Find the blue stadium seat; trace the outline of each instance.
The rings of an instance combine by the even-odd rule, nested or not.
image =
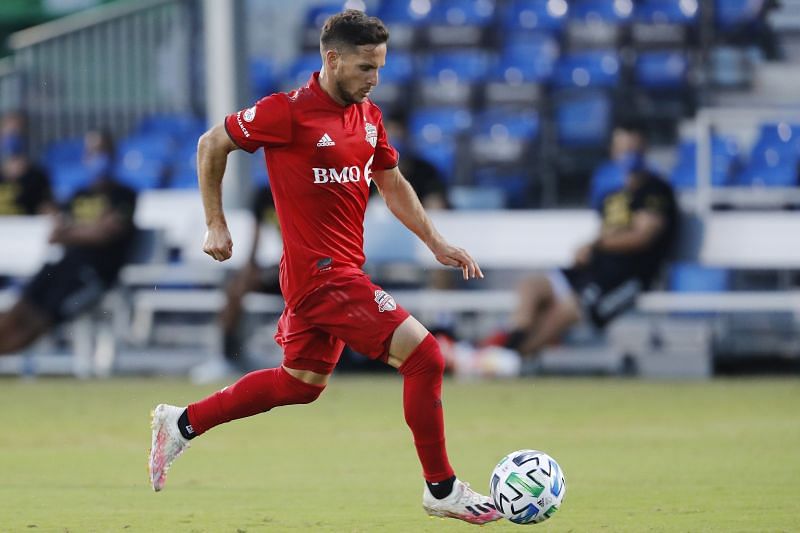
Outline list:
[[[185,144],[177,149],[171,164],[172,171],[169,183],[170,188],[177,189],[198,188],[196,157],[196,146],[193,144]]]
[[[671,90],[685,88],[687,83],[688,61],[686,54],[678,51],[650,51],[639,53],[635,65],[635,82],[643,88],[661,90]]]
[[[618,85],[620,77],[620,60],[615,50],[592,50],[563,55],[557,63],[553,78],[553,84],[558,88],[575,87],[614,87]]]
[[[528,207],[526,203],[530,185],[528,177],[523,173],[503,167],[487,167],[475,171],[473,176],[475,185],[482,188],[496,188],[502,190],[505,198],[504,201],[505,206],[509,208],[517,208]]]
[[[597,167],[591,178],[590,187],[590,204],[592,208],[597,209],[601,207],[603,199],[610,193],[619,190],[624,184],[626,175],[624,167],[615,161],[609,160]]]
[[[606,144],[610,131],[612,119],[612,105],[607,94],[600,91],[583,91],[571,92],[560,95],[557,99],[555,112],[559,143],[565,146],[574,147],[600,147]]]
[[[740,150],[734,138],[725,136],[713,136],[712,141],[712,169],[711,180],[713,186],[718,187],[730,185],[740,163]],[[680,143],[678,150],[677,162],[670,175],[670,181],[677,189],[691,189],[696,187],[697,178],[696,169],[696,155],[697,143],[691,139]]]
[[[506,43],[497,62],[492,70],[491,77],[492,81],[501,81],[515,85],[528,82],[541,83],[548,83],[552,76],[559,56],[559,48],[557,42],[550,36],[546,34],[533,34],[521,39]]]
[[[478,89],[488,76],[490,61],[488,53],[482,50],[462,50],[432,53],[422,59],[418,90],[415,95],[424,106],[443,105],[468,106],[472,104]]]
[[[493,22],[495,13],[495,0],[439,0],[433,4],[428,20],[429,24],[447,26],[478,26],[483,27],[487,26]]]
[[[445,181],[452,182],[455,177],[456,166],[457,138],[472,126],[472,115],[466,108],[440,107],[436,108],[420,109],[413,112],[409,120],[410,148],[420,156],[436,166]]]
[[[204,120],[198,117],[187,114],[166,113],[162,114],[155,114],[142,119],[139,123],[133,136],[142,138],[151,137],[157,138],[159,143],[163,138],[168,138],[172,141],[176,142],[180,142],[184,140],[191,140],[196,141],[206,130],[206,124]]]
[[[409,103],[409,86],[414,78],[414,60],[410,53],[400,50],[390,50],[387,57],[386,66],[379,71],[379,83],[370,94],[370,99],[379,105],[387,115],[394,111],[406,109]]]
[[[51,185],[55,199],[59,203],[64,203],[70,198],[79,190],[89,185],[93,177],[86,168],[78,162],[69,163],[63,162],[50,168],[50,175]]]
[[[249,71],[250,87],[253,101],[273,93],[279,90],[279,76],[277,63],[271,58],[262,56],[250,58],[249,63]]]
[[[693,24],[697,21],[698,9],[698,4],[697,0],[641,0],[635,2],[634,13],[634,20],[647,24],[666,24],[689,25]]]
[[[140,134],[123,140],[119,145],[117,152],[118,157],[115,172],[118,179],[136,190],[150,189],[159,187],[167,171],[169,161],[174,157],[173,153],[175,145],[172,137],[162,134]]]
[[[689,263],[678,263],[672,265],[669,270],[668,279],[668,289],[674,292],[723,292],[731,289],[731,272],[725,269],[705,267],[700,265]]]
[[[786,123],[762,124],[759,137],[751,153],[749,163],[739,176],[738,183],[742,185],[755,185],[784,187],[795,186],[798,182],[798,163],[800,163],[800,126]]]
[[[320,30],[327,18],[342,11],[345,5],[345,2],[340,1],[336,2],[329,2],[313,5],[306,11],[304,22],[305,27],[317,30]]]
[[[722,29],[723,31],[746,25],[756,20],[763,3],[761,0],[715,0],[715,22],[718,28]]]
[[[629,20],[633,12],[633,6],[634,2],[622,1],[596,0],[579,0],[570,2],[569,7],[568,17],[570,21],[579,21],[589,23],[595,23],[600,22],[617,25],[620,25]]]
[[[502,19],[504,30],[509,31],[543,31],[558,33],[563,29],[568,11],[568,3],[564,0],[514,0],[506,6]]]
[[[538,135],[540,126],[538,114],[531,110],[521,110],[498,108],[489,108],[476,117],[471,143],[471,154],[476,163],[522,163],[530,153],[530,145]]]
[[[417,0],[383,0],[380,4],[377,11],[377,15],[383,22],[391,27],[395,25],[404,25],[415,26],[426,23],[431,13],[431,3]]]
[[[52,171],[57,167],[62,165],[79,164],[83,156],[84,144],[83,138],[76,138],[53,142],[45,148],[42,162],[46,167]]]
[[[282,89],[288,91],[305,85],[313,73],[320,70],[321,66],[321,60],[319,52],[310,52],[301,55],[296,58],[289,67],[285,79]]]

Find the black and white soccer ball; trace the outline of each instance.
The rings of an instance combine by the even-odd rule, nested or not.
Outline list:
[[[546,453],[535,450],[518,450],[507,455],[495,467],[490,480],[490,494],[498,511],[507,519],[517,524],[530,524],[543,522],[552,516],[561,506],[566,490],[566,485],[563,471],[557,462]]]

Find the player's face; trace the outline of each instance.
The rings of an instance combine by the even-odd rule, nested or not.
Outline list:
[[[332,74],[335,82],[337,97],[346,104],[358,103],[363,102],[370,92],[379,82],[378,70],[385,65],[387,48],[385,43],[378,45],[360,45],[338,54]]]

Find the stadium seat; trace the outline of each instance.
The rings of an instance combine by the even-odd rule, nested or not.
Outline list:
[[[310,6],[306,12],[303,23],[303,32],[301,38],[301,45],[306,50],[314,50],[319,48],[319,42],[320,30],[324,24],[325,20],[332,15],[340,12],[345,8],[346,2],[342,1],[336,2],[325,2]]]
[[[506,104],[534,107],[541,98],[543,86],[549,83],[559,55],[558,45],[554,38],[547,34],[536,33],[532,34],[517,34],[508,38],[496,63],[492,66],[485,88],[485,98],[488,106]]]
[[[640,53],[636,59],[634,71],[635,82],[641,87],[648,89],[661,90],[676,90],[685,88],[688,80],[687,76],[688,70],[688,57],[680,51],[649,51]]]
[[[412,48],[416,41],[416,35],[418,28],[426,23],[431,10],[430,2],[414,0],[385,0],[380,3],[376,14],[388,27],[391,37],[391,50]]]
[[[526,173],[520,172],[519,168],[515,169],[504,166],[499,166],[495,167],[488,167],[475,170],[473,177],[474,184],[480,188],[492,188],[502,190],[504,197],[504,206],[508,208],[526,208],[530,207],[529,203],[532,184]]]
[[[486,80],[490,63],[490,56],[484,50],[463,50],[459,51],[433,53],[423,58],[419,82],[419,90],[417,96],[423,106],[438,105],[450,105],[467,106],[471,104],[475,97],[478,87]]]
[[[688,42],[689,30],[695,26],[698,19],[698,0],[641,0],[635,3],[631,36],[633,42],[638,45],[647,47],[682,46]]]
[[[92,177],[87,169],[78,162],[67,163],[65,162],[54,166],[50,170],[50,175],[51,185],[56,202],[61,203],[65,202],[81,189],[89,185],[92,179]]]
[[[577,87],[617,87],[620,77],[620,62],[617,52],[613,50],[592,50],[562,55],[556,65],[552,83],[558,88]]]
[[[442,179],[449,183],[453,182],[457,173],[456,157],[459,137],[467,132],[472,124],[472,116],[469,110],[465,108],[443,107],[414,110],[409,120],[409,127],[410,149],[435,166],[442,174]]]
[[[739,176],[738,184],[749,186],[758,185],[765,186],[788,187],[798,185],[798,165],[800,161],[800,126],[786,123],[762,124],[759,137],[751,153],[749,163]]]
[[[568,91],[557,96],[555,107],[556,124],[558,132],[557,138],[560,144],[571,147],[605,146],[609,137],[612,120],[612,105],[607,94],[600,91]]]
[[[41,163],[48,168],[51,172],[56,170],[57,167],[64,165],[75,165],[79,164],[83,156],[84,144],[83,138],[75,138],[54,142],[48,145],[44,151],[44,155]]]
[[[622,27],[631,17],[633,10],[633,2],[628,0],[611,1],[607,0],[581,0],[570,3],[568,16],[567,37],[568,47],[573,50],[584,48],[600,48],[615,47],[620,43]]]
[[[310,52],[299,56],[293,61],[289,67],[281,90],[288,91],[293,90],[306,84],[313,73],[320,70],[321,66],[321,60],[319,52]]]
[[[502,16],[502,22],[503,30],[508,32],[531,31],[542,31],[554,33],[559,33],[564,27],[569,6],[566,0],[514,0],[507,5]]]
[[[431,46],[477,46],[483,44],[487,35],[487,29],[494,19],[495,11],[495,0],[440,0],[432,4],[432,8],[424,30],[426,43]]]
[[[711,181],[713,186],[718,187],[730,185],[740,163],[740,153],[738,145],[732,137],[722,136],[714,136],[712,140],[712,168]],[[670,181],[677,189],[691,189],[696,187],[697,179],[696,167],[697,155],[697,143],[691,139],[680,143],[678,149],[677,162],[670,175]]]
[[[379,77],[379,85],[373,89],[370,95],[370,99],[379,105],[387,115],[407,108],[409,104],[409,86],[413,79],[414,69],[414,62],[410,52],[390,50],[385,67],[380,70]]]
[[[119,180],[137,190],[156,188],[160,186],[167,172],[169,162],[172,157],[175,144],[171,136],[154,134],[150,135],[140,134],[123,140],[119,145],[117,152],[118,157],[115,172]]]
[[[169,182],[169,188],[176,189],[192,189],[198,187],[197,169],[196,160],[197,153],[195,144],[185,144],[177,150],[171,164],[171,176]]]
[[[205,120],[189,114],[167,113],[163,114],[155,114],[145,118],[140,121],[133,136],[142,138],[153,137],[157,138],[159,143],[166,138],[168,144],[172,142],[181,142],[185,140],[190,140],[194,142],[207,130]]]
[[[714,5],[714,10],[715,23],[718,28],[723,31],[731,30],[748,24],[756,20],[763,3],[761,0],[715,0]]]
[[[255,101],[263,97],[276,92],[279,88],[279,78],[278,67],[275,61],[269,57],[262,56],[250,58],[249,63],[249,69],[250,87],[252,95],[251,99]]]
[[[474,161],[479,164],[490,163],[522,163],[530,153],[530,145],[538,135],[539,129],[539,118],[536,112],[529,110],[520,110],[497,108],[489,108],[476,117],[471,143],[470,153]]]
[[[668,279],[668,289],[674,292],[723,292],[731,289],[731,272],[725,269],[705,267],[697,264],[689,263],[678,263],[672,265],[669,270]]]

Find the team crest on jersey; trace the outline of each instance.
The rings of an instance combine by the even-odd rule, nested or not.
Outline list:
[[[378,305],[379,312],[392,311],[396,310],[397,307],[394,298],[383,290],[375,290],[374,294],[375,298],[374,297],[375,301]]]
[[[256,107],[255,105],[245,110],[243,117],[246,122],[251,122],[254,120],[256,113]]]
[[[366,137],[365,136],[366,141],[370,143],[373,148],[376,146],[377,140],[377,130],[376,126],[366,121],[365,125]]]

